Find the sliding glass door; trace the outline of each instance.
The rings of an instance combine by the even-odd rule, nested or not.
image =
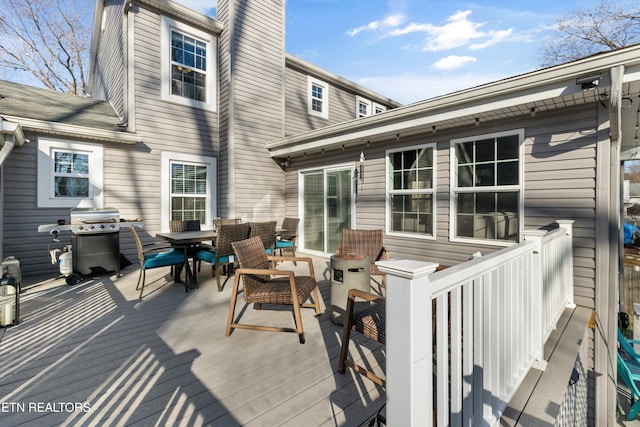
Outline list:
[[[319,170],[315,170],[303,172],[301,182],[302,187],[301,192],[302,246],[305,250],[323,253],[335,253],[341,241],[341,232],[343,228],[352,228],[354,219],[354,199],[353,166],[347,166]]]

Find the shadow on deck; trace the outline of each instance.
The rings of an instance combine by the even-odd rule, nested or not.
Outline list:
[[[208,265],[199,274],[200,288],[186,293],[183,285],[173,283],[167,268],[148,271],[144,298],[139,301],[135,288],[138,272],[134,265],[125,269],[121,278],[101,277],[88,279],[77,285],[67,286],[63,279],[47,280],[28,288],[21,296],[21,323],[0,330],[0,406],[4,425],[86,425],[107,424],[132,425],[301,426],[359,426],[369,419],[385,404],[384,390],[352,371],[342,374],[337,373],[342,327],[330,321],[328,312],[330,289],[327,259],[315,258],[314,262],[318,276],[323,314],[316,318],[312,310],[302,310],[306,344],[300,345],[295,334],[237,330],[225,338],[225,330],[232,280],[228,281],[223,292],[218,293]],[[243,314],[245,321],[265,321],[288,326],[292,324],[292,312],[285,310],[255,310],[247,306]],[[352,351],[366,358],[366,364],[382,372],[385,358],[384,348],[375,342],[362,340]],[[290,262],[279,266],[296,270]]]

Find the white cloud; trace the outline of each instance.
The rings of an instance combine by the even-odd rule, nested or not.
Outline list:
[[[513,32],[513,28],[506,30],[494,31],[488,32],[489,39],[481,43],[470,44],[469,48],[474,50],[478,49],[482,49],[493,45],[501,42],[505,40],[511,36]]]
[[[393,15],[382,21],[373,21],[366,25],[349,30],[347,34],[354,36],[364,31],[378,31],[384,37],[398,37],[418,33],[427,33],[427,38],[420,49],[424,51],[437,52],[463,46],[467,46],[472,49],[482,49],[503,41],[513,35],[513,29],[484,31],[480,30],[487,24],[482,22],[474,22],[470,20],[471,10],[465,10],[456,12],[447,18],[445,24],[439,26],[431,23],[425,23],[411,22],[404,26],[400,26],[407,20],[406,15],[402,14]]]
[[[354,36],[361,32],[368,31],[377,31],[375,30],[394,28],[398,26],[403,24],[406,20],[406,15],[402,14],[395,14],[389,16],[383,20],[379,21],[380,20],[373,21],[366,25],[354,28],[347,31],[348,36]]]
[[[431,67],[440,70],[451,70],[455,69],[460,68],[466,64],[478,61],[475,57],[468,56],[464,56],[450,55],[435,62]]]

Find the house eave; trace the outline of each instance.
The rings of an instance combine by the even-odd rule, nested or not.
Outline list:
[[[1,116],[8,121],[16,123],[25,131],[31,131],[42,134],[65,136],[87,140],[125,144],[132,145],[143,141],[140,136],[128,133],[102,129],[90,128],[81,126],[58,123],[26,118],[7,116],[8,115]]]
[[[375,115],[294,135],[267,143],[272,158],[284,158],[381,140],[427,132],[432,129],[436,131],[467,125],[471,126],[491,120],[529,114],[533,111],[549,110],[560,106],[597,102],[607,97],[610,80],[609,69],[614,66],[624,64],[626,68],[632,70],[640,64],[640,44],[627,48],[603,53],[565,64],[540,70],[423,101]],[[576,82],[578,77],[597,72],[601,75],[600,85],[593,89],[585,90]]]

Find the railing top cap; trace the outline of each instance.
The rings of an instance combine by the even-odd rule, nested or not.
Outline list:
[[[390,275],[411,279],[417,278],[434,272],[439,265],[438,263],[420,261],[405,259],[388,259],[390,260],[378,261],[375,263],[381,271]]]

